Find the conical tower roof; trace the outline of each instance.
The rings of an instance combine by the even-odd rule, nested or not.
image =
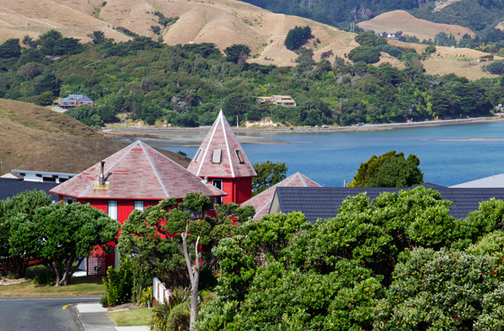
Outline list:
[[[188,167],[188,170],[200,177],[225,178],[252,177],[258,176],[248,159],[225,117],[221,109],[217,118]]]
[[[157,200],[161,200],[171,197],[180,199],[190,192],[201,192],[206,195],[213,196],[222,196],[227,195],[212,185],[205,182],[186,169],[141,141],[137,141],[105,159],[104,169],[105,185],[97,185],[101,171],[101,163],[96,164],[51,190],[51,193],[78,198],[105,199]]]

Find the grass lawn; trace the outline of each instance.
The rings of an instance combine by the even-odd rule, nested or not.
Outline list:
[[[26,296],[28,297],[51,296],[73,296],[96,295],[106,295],[105,287],[102,281],[101,277],[72,277],[68,285],[56,287],[48,285],[35,285],[33,281],[25,282],[20,284],[6,285],[0,285],[0,297]],[[46,269],[41,266],[36,266],[28,269],[26,273],[27,278],[33,279],[36,274],[41,272]]]
[[[151,319],[151,309],[147,308],[139,308],[135,309],[131,309],[120,311],[107,313],[111,320],[115,322],[117,326],[139,326],[148,325]]]

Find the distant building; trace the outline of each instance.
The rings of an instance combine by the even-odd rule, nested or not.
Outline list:
[[[60,101],[59,106],[63,108],[68,108],[87,105],[88,106],[92,106],[94,103],[91,99],[86,96],[79,94],[70,94],[69,96]]]
[[[45,182],[62,183],[67,180],[73,177],[78,174],[72,173],[52,172],[44,171],[20,170],[12,169],[11,172],[16,173],[23,178],[24,181],[37,182]]]
[[[291,96],[285,95],[273,95],[270,97],[259,97],[258,96],[257,101],[259,104],[270,103],[287,107],[293,107],[297,106],[296,102],[294,100]]]
[[[479,62],[487,62],[494,61],[494,56],[493,54],[490,54],[486,55],[479,57]]]

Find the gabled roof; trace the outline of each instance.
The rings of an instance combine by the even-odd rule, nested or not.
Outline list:
[[[81,94],[70,94],[69,96],[63,99],[63,103],[64,102],[74,101],[70,99],[76,99],[75,101],[78,101],[92,102],[92,100],[88,97]]]
[[[238,141],[224,115],[221,109],[217,118],[188,167],[188,170],[200,177],[234,178],[243,177],[253,177],[257,176],[256,172],[246,156],[242,147]]]
[[[504,175],[503,173],[475,180],[459,184],[451,186],[453,188],[504,188]]]
[[[253,218],[255,220],[260,220],[264,215],[268,214],[277,187],[322,187],[319,184],[302,174],[298,172],[280,182],[264,191],[260,193],[254,197],[241,204],[241,207],[252,205],[255,209],[256,213]]]
[[[141,141],[137,141],[105,159],[104,172],[106,183],[105,188],[99,188],[95,187],[101,172],[101,165],[98,163],[51,190],[52,193],[79,198],[105,199],[162,200],[169,197],[182,198],[189,192],[201,192],[206,195],[213,196],[222,196],[226,194],[210,184],[204,182],[189,171]]]
[[[366,193],[371,201],[377,197],[380,193],[385,192],[397,193],[402,190],[408,190],[413,188],[349,188],[327,187],[310,188],[302,187],[277,187],[270,213],[289,213],[295,211],[299,211],[303,213],[308,221],[314,222],[318,219],[326,219],[335,217],[344,199],[350,196],[354,196],[360,193]],[[442,187],[434,189],[439,192],[443,200],[448,200],[453,202],[449,212],[450,215],[458,219],[465,219],[471,211],[478,210],[480,202],[486,201],[492,198],[500,200],[504,200],[504,188],[445,188]]]

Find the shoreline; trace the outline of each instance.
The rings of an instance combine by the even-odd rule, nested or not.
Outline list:
[[[262,136],[254,136],[254,134],[269,135],[295,133],[320,133],[343,132],[361,132],[426,127],[473,124],[492,122],[503,122],[504,118],[500,117],[487,117],[483,118],[471,118],[447,120],[438,120],[418,122],[378,124],[366,124],[359,126],[353,126],[318,128],[311,127],[285,128],[232,128],[241,144],[288,144],[289,142]],[[157,147],[175,146],[184,147],[198,147],[204,139],[210,128],[209,126],[194,128],[166,128],[144,127],[108,127],[101,130],[104,135],[112,140],[130,142],[140,139],[150,145]]]

